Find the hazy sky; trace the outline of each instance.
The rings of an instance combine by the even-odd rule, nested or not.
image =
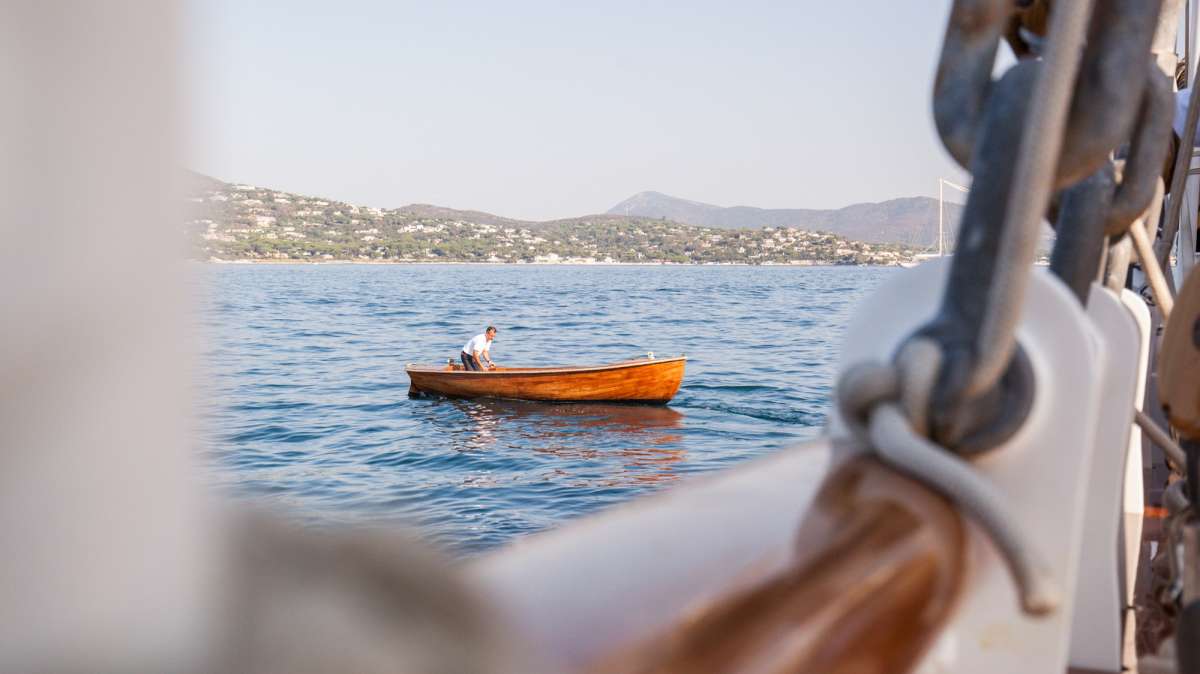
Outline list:
[[[608,0],[574,8],[563,2],[426,2],[346,0],[339,2],[194,0],[188,22],[193,90],[189,92],[193,121],[192,168],[219,178],[384,207],[429,203],[534,220],[602,212],[638,191],[651,190],[722,205],[823,208],[922,194],[936,196],[938,175],[963,179],[936,137],[930,113],[931,84],[949,5],[948,0],[828,2],[631,2]]]

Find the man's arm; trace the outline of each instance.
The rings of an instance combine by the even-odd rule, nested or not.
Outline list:
[[[489,366],[493,368],[495,367],[495,363],[491,360],[489,350],[485,348],[481,353],[484,360],[486,360]]]

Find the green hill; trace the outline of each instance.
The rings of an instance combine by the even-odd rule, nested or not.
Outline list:
[[[365,207],[330,199],[295,194],[261,187],[226,183],[195,174],[190,200],[195,208],[187,229],[195,258],[212,261],[362,261],[536,263],[738,263],[761,264],[893,264],[912,255],[913,251],[900,245],[855,242],[836,235],[794,227],[722,228],[688,225],[662,218],[606,214],[543,222],[518,221],[484,213],[417,204],[393,210]]]

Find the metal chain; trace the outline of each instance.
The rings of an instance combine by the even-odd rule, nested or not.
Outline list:
[[[1111,152],[1128,138],[1140,114],[1149,53],[1160,9],[1158,0],[1098,0],[1085,50],[1083,34],[1089,22],[1090,0],[1063,6],[1052,14],[1045,60],[1023,60],[993,83],[989,78],[999,33],[1014,5],[1006,0],[956,0],[951,16],[935,85],[934,115],[948,151],[972,171],[975,186],[964,209],[958,245],[938,315],[914,335],[934,339],[943,348],[943,368],[930,395],[932,438],[959,453],[978,453],[999,445],[1020,427],[1021,419],[1007,408],[1032,394],[1032,382],[1019,371],[1023,360],[1015,333],[1038,236],[1038,226],[1051,192],[1090,176],[1110,161]],[[1142,194],[1129,193],[1128,202]]]
[[[1016,348],[1015,333],[1037,244],[1037,228],[1049,202],[1060,153],[1075,81],[1083,55],[1079,47],[1083,42],[1091,12],[1091,0],[1076,3],[1073,11],[1055,11],[1051,17],[1051,38],[1047,44],[1044,67],[1040,68],[1031,94],[1038,105],[1025,120],[1026,128],[1021,137],[1012,184],[1008,192],[999,253],[1000,262],[987,294],[987,311],[979,328],[977,352],[979,359],[965,387],[964,396],[975,397],[996,385],[1010,361]]]
[[[991,82],[991,69],[1003,27],[1014,8],[1010,0],[955,0],[935,86],[935,118],[948,151],[971,170],[977,187],[969,196],[940,314],[900,345],[890,364],[864,363],[847,369],[838,384],[838,408],[853,433],[869,444],[881,459],[947,496],[986,531],[1010,569],[1026,613],[1041,614],[1055,610],[1063,594],[995,488],[952,452],[968,454],[998,446],[1020,427],[1032,398],[1032,375],[1015,337],[1037,241],[1037,227],[1054,191],[1090,175],[1106,164],[1116,146],[1127,139],[1143,109],[1145,65],[1160,6],[1158,0],[1097,0],[1094,18],[1091,0],[1059,5],[1052,14],[1044,61],[1026,60],[1013,67],[998,82]],[[1140,200],[1142,192],[1131,188],[1122,204]],[[1132,85],[1139,94],[1133,98],[1123,95]],[[1084,48],[1089,20],[1093,29]]]
[[[1139,98],[1139,110],[1127,157],[1121,161],[1110,160],[1089,177],[1062,191],[1056,199],[1059,205],[1053,219],[1057,234],[1051,258],[1051,269],[1075,294],[1086,307],[1091,286],[1096,279],[1107,250],[1106,242],[1121,238],[1133,228],[1140,227],[1140,219],[1162,191],[1161,168],[1166,157],[1174,105],[1169,80],[1154,64],[1150,64]]]

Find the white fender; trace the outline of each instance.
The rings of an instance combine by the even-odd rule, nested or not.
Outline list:
[[[1013,582],[995,551],[977,527],[971,525],[971,574],[960,610],[920,666],[922,672],[968,672],[974,674],[1065,671],[1080,545],[1082,539],[1085,492],[1096,428],[1103,373],[1095,364],[1103,361],[1104,344],[1076,300],[1045,268],[1032,269],[1018,337],[1030,358],[1037,377],[1037,393],[1027,423],[1008,444],[974,462],[979,472],[1010,496],[1011,512],[1045,559],[1064,594],[1064,605],[1050,617],[1030,618],[1020,612]],[[906,272],[861,303],[847,330],[840,369],[867,358],[888,359],[904,338],[938,311],[950,259],[933,261]],[[835,418],[832,432],[844,432],[842,424]]]
[[[1138,355],[1141,341],[1134,318],[1114,292],[1094,283],[1089,294],[1088,315],[1107,344],[1105,363],[1097,363],[1097,369],[1104,372],[1095,447],[1087,494],[1082,551],[1076,589],[1076,600],[1071,636],[1070,663],[1073,667],[1112,672],[1120,672],[1124,597],[1124,580],[1118,552],[1124,500],[1126,461],[1138,381]]]
[[[1142,431],[1135,424],[1131,428],[1126,458],[1123,491],[1123,515],[1121,525],[1121,539],[1122,595],[1126,608],[1134,605],[1134,591],[1141,550],[1145,498],[1143,480],[1144,473]],[[1144,406],[1148,376],[1152,321],[1150,311],[1142,297],[1130,290],[1122,289],[1120,299],[1135,320],[1139,336],[1139,350],[1137,356],[1137,386],[1134,399],[1134,408],[1141,411]],[[1130,671],[1136,670],[1136,648],[1134,642],[1136,626],[1133,620],[1133,613],[1130,609],[1126,614],[1123,665]]]
[[[1124,525],[1123,536],[1125,548],[1125,582],[1124,593],[1126,605],[1132,605],[1135,581],[1141,545],[1141,534],[1145,507],[1142,430],[1134,425],[1130,430],[1130,439],[1126,462],[1124,489]],[[1134,318],[1140,338],[1137,359],[1138,369],[1134,408],[1143,411],[1148,378],[1149,358],[1152,324],[1150,311],[1142,297],[1130,290],[1124,289],[1121,293],[1121,301]]]

